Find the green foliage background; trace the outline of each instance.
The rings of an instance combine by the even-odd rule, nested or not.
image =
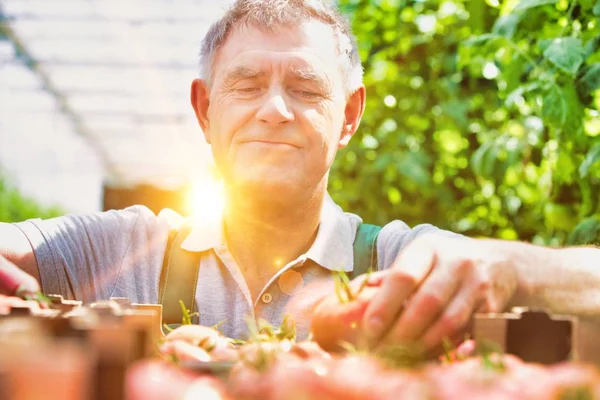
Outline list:
[[[55,207],[42,207],[34,200],[21,194],[17,188],[9,182],[9,179],[0,172],[0,222],[18,222],[33,218],[40,218],[45,219],[63,215],[64,211]]]
[[[383,224],[396,217],[410,224],[429,223],[474,237],[483,236],[526,240],[542,244],[597,243],[600,238],[600,88],[600,0],[508,0],[503,2],[462,0],[339,0],[340,9],[351,19],[365,69],[367,107],[361,127],[349,146],[340,152],[330,177],[330,191],[335,200],[346,210],[360,214],[366,222]]]

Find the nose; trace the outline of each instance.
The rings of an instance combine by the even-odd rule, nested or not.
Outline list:
[[[265,123],[273,125],[285,124],[294,121],[295,117],[293,112],[287,105],[283,96],[281,93],[271,93],[257,112],[256,117],[261,123]]]

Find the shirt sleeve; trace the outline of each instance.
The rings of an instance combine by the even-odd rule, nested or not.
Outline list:
[[[441,229],[429,224],[422,224],[411,228],[401,220],[396,220],[389,223],[382,228],[377,240],[378,262],[378,269],[383,270],[389,268],[403,249],[411,242],[419,236],[426,233],[433,233],[444,236],[456,238],[468,238],[464,236],[450,231]]]
[[[36,219],[14,224],[23,231],[32,245],[39,269],[42,288],[45,294],[60,294],[67,298],[88,302],[108,299],[113,296],[128,297],[135,302],[156,302],[157,298],[158,283],[169,227],[164,218],[158,217],[146,207],[136,206],[121,210],[117,210],[79,215],[70,215],[47,220]]]

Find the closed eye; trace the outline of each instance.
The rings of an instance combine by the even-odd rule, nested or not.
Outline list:
[[[322,96],[319,93],[311,91],[301,90],[295,90],[294,92],[299,95],[303,97],[310,98],[314,98]]]
[[[244,88],[240,88],[236,89],[237,92],[249,94],[247,93],[253,93],[260,90],[260,88],[258,87],[246,87]]]

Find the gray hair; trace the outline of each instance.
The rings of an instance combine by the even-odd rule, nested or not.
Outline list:
[[[338,47],[338,52],[341,57],[341,67],[344,78],[344,87],[347,95],[351,94],[359,88],[362,83],[363,71],[359,56],[355,38],[347,21],[334,6],[328,5],[321,0],[236,0],[221,19],[212,24],[202,42],[200,54],[200,77],[210,83],[212,79],[214,59],[219,48],[223,46],[232,29],[239,24],[251,25],[269,33],[274,32],[277,28],[295,26],[305,21],[316,20],[330,26],[337,37]]]

